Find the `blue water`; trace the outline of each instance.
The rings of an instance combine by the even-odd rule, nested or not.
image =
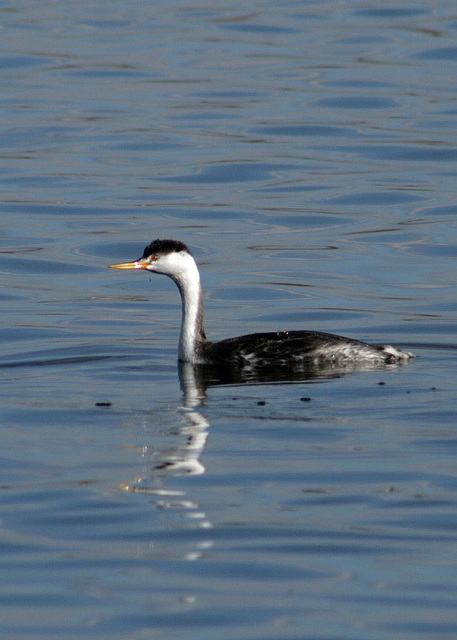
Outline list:
[[[457,636],[456,290],[457,24],[454,2],[275,2],[260,0],[228,4],[141,1],[93,3],[62,0],[51,3],[18,2],[1,5],[1,194],[0,243],[1,298],[0,636],[18,640],[129,639],[364,640],[449,639]],[[175,361],[181,309],[175,285],[164,278],[107,270],[106,264],[139,258],[145,245],[158,236],[176,238],[189,244],[202,269],[209,336],[214,339],[257,331],[309,328],[405,346],[419,357],[402,368],[291,382],[201,386],[179,375]]]

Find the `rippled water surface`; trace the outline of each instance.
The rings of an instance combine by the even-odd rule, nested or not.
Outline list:
[[[277,2],[258,0],[232,4],[133,1],[32,3],[21,1],[0,5],[2,133],[0,260],[1,297],[0,636],[18,640],[96,638],[142,639],[353,640],[451,639],[457,636],[456,220],[457,16],[454,2]],[[109,263],[135,259],[156,236],[187,241],[202,268],[209,335],[215,339],[256,331],[309,328],[401,345],[419,355],[411,364],[398,368],[276,382],[208,384],[175,364],[181,305],[173,283],[164,278],[105,269]]]

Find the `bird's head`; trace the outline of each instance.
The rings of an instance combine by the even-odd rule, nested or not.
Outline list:
[[[195,262],[189,250],[185,244],[179,241],[166,239],[168,240],[155,240],[148,245],[144,250],[143,255],[137,260],[130,262],[108,265],[110,268],[123,270],[124,269],[137,269],[166,275],[175,280],[179,280],[186,275],[189,270],[193,270]]]

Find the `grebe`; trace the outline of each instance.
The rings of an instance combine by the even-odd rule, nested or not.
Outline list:
[[[243,368],[308,365],[338,366],[364,364],[373,366],[405,363],[414,356],[410,353],[389,345],[368,344],[357,340],[323,332],[307,331],[289,331],[252,334],[223,340],[218,342],[212,342],[207,339],[203,323],[203,298],[198,267],[191,253],[185,244],[177,240],[155,240],[146,247],[141,258],[133,262],[109,265],[110,269],[139,269],[169,276],[175,283],[180,291],[182,302],[182,318],[178,357],[179,361],[196,365],[206,364]]]

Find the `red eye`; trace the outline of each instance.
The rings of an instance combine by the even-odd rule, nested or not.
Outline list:
[[[153,262],[158,260],[158,256],[156,255],[152,255],[150,258],[150,262]]]

